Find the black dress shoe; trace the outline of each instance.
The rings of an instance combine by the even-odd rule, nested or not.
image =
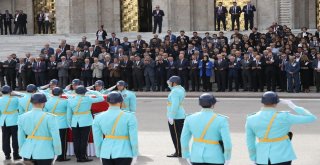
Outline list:
[[[5,160],[11,160],[11,156],[5,156]]]
[[[14,160],[19,160],[23,158],[20,156],[14,156]]]
[[[72,160],[68,158],[64,159],[59,159],[58,157],[57,161],[60,162],[69,161]]]
[[[181,155],[179,155],[176,153],[169,155],[166,156],[170,158],[181,157]]]
[[[80,162],[90,162],[94,160],[92,159],[87,158],[83,159],[80,159]]]

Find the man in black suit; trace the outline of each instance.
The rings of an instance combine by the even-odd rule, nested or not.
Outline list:
[[[61,41],[61,42],[59,46],[60,50],[61,48],[62,54],[64,54],[65,55],[67,50],[70,50],[70,45],[68,44],[66,44],[66,40],[64,39],[62,40]]]
[[[157,91],[165,91],[167,87],[166,84],[166,67],[168,64],[167,60],[164,60],[162,56],[160,55],[159,54],[156,58],[156,77],[157,87]]]
[[[155,11],[154,9],[152,14],[154,18],[154,21],[153,34],[157,33],[156,32],[157,26],[159,26],[158,33],[161,33],[162,27],[163,16],[165,16],[164,12],[162,9],[161,11],[159,5],[156,5],[156,9]]]
[[[58,79],[58,70],[57,65],[58,61],[57,63],[56,58],[55,56],[51,56],[49,59],[49,62],[47,64],[47,83],[51,82],[49,81],[53,79]]]
[[[117,42],[120,43],[120,39],[116,37],[116,36],[115,32],[113,32],[111,33],[112,37],[110,38],[109,39],[110,47],[113,46],[115,41],[119,41]]]
[[[189,72],[188,73],[189,62],[186,58],[185,60],[185,55],[181,52],[179,55],[179,60],[177,62],[177,66],[178,74],[177,74],[181,79],[181,85],[184,87],[187,92],[189,88],[188,74]]]
[[[14,18],[14,23],[15,27],[14,25],[14,30],[13,34],[17,34],[17,33],[19,29],[19,33],[20,35],[22,31],[21,26],[22,25],[20,25],[22,21],[21,22],[22,18],[22,17],[19,10],[16,10]]]
[[[168,57],[168,61],[167,65],[165,69],[166,69],[166,77],[167,81],[171,76],[173,76],[177,74],[176,71],[176,62],[175,62],[173,57]]]
[[[147,42],[144,40],[143,41],[141,35],[138,35],[137,38],[138,39],[134,41],[135,46],[136,44],[137,52],[141,54],[142,54],[142,52],[143,44]]]
[[[85,87],[93,85],[92,84],[92,73],[90,61],[89,59],[85,59],[84,61],[84,65],[83,63],[82,66],[81,70],[82,70],[81,74],[81,78]]]
[[[314,70],[316,85],[316,92],[319,93],[320,91],[320,54],[318,53],[317,55],[317,59],[313,60],[313,64],[312,65]]]
[[[78,46],[81,50],[82,52],[84,48],[86,45],[88,48],[91,47],[91,43],[86,40],[87,38],[88,37],[84,36],[82,37],[82,41],[78,43]]]
[[[247,3],[248,4],[244,6],[242,10],[243,14],[244,12],[245,26],[245,30],[248,30],[248,24],[250,24],[250,29],[252,30],[254,23],[254,13],[256,10],[255,6],[250,3],[252,2],[248,1]]]
[[[215,61],[214,64],[216,76],[217,80],[216,78],[218,88],[217,92],[225,92],[227,81],[226,82],[227,74],[228,62],[224,59],[223,59],[221,54],[218,54],[217,56],[218,60]]]
[[[183,30],[180,31],[180,36],[177,37],[177,42],[181,42],[181,41],[183,38],[185,42],[188,43],[189,43],[189,37],[185,35],[185,31]]]
[[[12,13],[11,15],[7,9],[5,12],[5,14],[3,14],[4,25],[5,31],[5,35],[7,35],[7,31],[9,30],[9,34],[12,34],[12,21],[11,21],[13,18]]]
[[[21,18],[20,26],[21,34],[27,34],[27,30],[26,26],[27,22],[27,14],[24,13],[22,9],[20,12]]]
[[[232,26],[232,30],[234,30],[234,24],[236,21],[237,25],[237,29],[240,30],[240,20],[239,22],[240,17],[242,10],[241,12],[241,7],[239,6],[237,6],[237,1],[236,3],[234,0],[233,5],[234,6],[230,7],[229,12],[231,15]]]
[[[120,62],[121,80],[124,80],[126,83],[127,81],[128,87],[126,88],[131,89],[133,88],[132,77],[132,69],[133,63],[126,54],[125,56],[124,54],[122,62],[121,60]]]
[[[0,10],[0,27],[1,35],[3,35],[3,26],[4,14],[3,16]]]
[[[3,73],[5,73],[7,85],[8,85],[13,89],[17,88],[16,87],[16,61],[12,59],[12,55],[8,56],[6,61],[4,62],[3,67],[5,72]]]
[[[279,64],[277,56],[273,56],[272,53],[273,52],[269,52],[265,60],[265,78],[267,87],[267,91],[276,91],[276,69]]]
[[[45,85],[45,76],[46,66],[45,62],[41,61],[41,59],[42,58],[38,57],[36,58],[36,62],[33,64],[32,69],[35,75],[35,80],[36,84],[34,84],[38,87]]]
[[[82,64],[77,58],[76,56],[72,56],[71,59],[70,63],[69,64],[69,82],[70,82],[74,79],[80,79],[81,74],[81,70]]]
[[[133,69],[133,80],[134,90],[136,91],[140,90],[138,91],[143,91],[143,87],[144,73],[144,65],[142,61],[141,60],[140,56],[135,55],[135,60],[132,67]]]
[[[222,6],[222,2],[219,2],[217,7],[215,8],[216,18],[216,22],[218,26],[219,27],[215,30],[220,31],[220,26],[221,22],[222,22],[224,30],[225,32],[226,30],[226,16],[228,11],[227,10],[225,6]]]
[[[44,25],[45,15],[44,11],[39,11],[41,12],[37,14],[37,18],[38,30],[38,34],[41,34],[41,30],[44,35],[45,31],[45,26]]]

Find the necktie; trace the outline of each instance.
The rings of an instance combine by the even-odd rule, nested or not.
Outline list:
[[[247,8],[247,14],[249,14],[250,5],[248,5]]]
[[[234,14],[236,14],[236,7],[234,7]]]

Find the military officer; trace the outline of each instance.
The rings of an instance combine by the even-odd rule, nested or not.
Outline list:
[[[18,139],[20,151],[19,154],[25,159],[23,160],[32,161],[36,165],[48,165],[52,164],[54,157],[61,154],[61,143],[60,141],[58,124],[54,115],[43,111],[45,104],[47,101],[46,96],[42,93],[36,93],[31,96],[31,102],[33,107],[30,111],[23,114],[19,116],[18,123]]]
[[[109,93],[107,97],[107,101],[109,105],[109,109],[105,112],[98,114],[95,118],[92,126],[94,141],[96,152],[96,156],[102,159],[102,165],[128,165],[133,164],[136,160],[138,153],[138,145],[137,124],[137,120],[134,114],[130,112],[125,112],[120,109],[123,100],[122,95],[118,92],[114,91]]]
[[[37,91],[37,87],[33,84],[29,84],[26,88],[27,93],[23,96],[25,97],[19,98],[19,114],[22,114],[31,110],[32,109],[31,98],[32,94],[36,93]]]
[[[58,81],[57,79],[53,79],[51,80],[50,80],[49,84],[46,85],[41,87],[37,90],[40,90],[38,91],[45,94],[47,98],[48,97],[52,95],[52,90],[56,87],[58,86]]]
[[[171,154],[172,155],[167,155],[167,157],[180,157],[182,156],[181,151],[181,147],[180,140],[181,132],[182,130],[185,117],[185,111],[182,105],[186,94],[184,88],[179,84],[181,84],[181,80],[179,76],[171,76],[167,82],[168,86],[169,87],[171,91],[169,95],[168,94],[167,111],[167,115],[169,128],[172,140],[174,144],[175,148],[175,153]]]
[[[79,79],[74,79],[73,78],[72,83],[65,87],[64,92],[66,94],[69,96],[74,95],[76,94],[75,89],[76,91],[77,87],[81,85],[81,80]]]
[[[246,126],[246,135],[247,147],[249,151],[250,158],[253,164],[264,165],[291,165],[292,160],[297,159],[293,149],[290,139],[289,135],[293,133],[289,133],[292,125],[297,124],[310,123],[316,121],[316,116],[312,114],[307,110],[302,107],[296,106],[292,101],[288,100],[284,100],[281,102],[287,105],[297,113],[295,115],[288,112],[281,112],[277,111],[277,105],[280,101],[278,95],[274,92],[268,91],[263,94],[261,102],[262,102],[263,106],[260,111],[247,117]],[[258,139],[258,142],[255,140]]]
[[[231,157],[231,153],[232,147],[229,128],[228,118],[215,112],[213,108],[217,101],[213,95],[208,93],[203,93],[199,98],[199,104],[202,108],[201,111],[187,117],[184,124],[181,136],[182,156],[194,165],[228,165]],[[191,151],[191,153],[189,149],[189,144],[192,136],[193,140]]]
[[[121,94],[123,98],[123,103],[122,101],[121,109],[127,111],[136,113],[136,96],[134,92],[127,90],[127,83],[121,80],[119,81],[118,81],[116,85],[118,90]]]
[[[73,139],[74,147],[74,151],[77,158],[77,162],[88,162],[93,160],[87,157],[87,148],[88,138],[93,119],[91,112],[91,105],[94,103],[100,102],[104,101],[104,99],[100,92],[94,91],[90,91],[90,93],[95,95],[97,97],[93,98],[85,95],[87,91],[87,90],[84,86],[80,85],[75,90],[76,95],[73,97],[68,99],[67,117],[68,125],[72,127]]]
[[[94,89],[102,94],[107,94],[111,92],[115,87],[116,89],[116,86],[113,86],[107,89],[104,89],[104,82],[101,80],[97,80],[93,86],[90,86],[86,88],[89,90]]]
[[[55,115],[57,120],[58,124],[59,131],[61,144],[62,148],[62,154],[58,156],[57,161],[61,162],[63,161],[67,161],[71,160],[66,157],[67,147],[67,143],[66,139],[67,133],[68,128],[69,128],[66,115],[67,109],[68,100],[61,98],[63,91],[60,87],[55,87],[54,89],[53,87],[52,93],[53,97],[49,97],[48,101],[45,106],[44,111]]]
[[[12,139],[13,156],[14,160],[22,159],[21,158],[18,152],[19,152],[17,136],[18,126],[17,127],[18,113],[18,107],[19,103],[18,102],[18,98],[11,95],[12,90],[10,86],[4,85],[1,89],[1,91],[3,95],[0,99],[1,104],[0,105],[0,124],[2,128],[2,148],[5,155],[5,160],[11,160],[10,136]]]

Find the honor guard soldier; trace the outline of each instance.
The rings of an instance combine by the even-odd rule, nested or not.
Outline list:
[[[182,157],[181,150],[180,138],[183,125],[185,117],[185,111],[182,105],[186,94],[185,93],[185,89],[179,84],[181,84],[181,80],[179,76],[171,76],[167,82],[168,86],[169,87],[171,91],[169,95],[168,94],[167,111],[167,115],[169,128],[172,140],[175,147],[175,153],[170,155],[167,155],[167,157]]]
[[[199,104],[202,108],[201,111],[187,117],[184,124],[181,136],[182,155],[190,164],[190,162],[194,165],[228,165],[231,157],[231,153],[232,147],[229,128],[228,118],[215,112],[213,108],[217,101],[215,97],[212,94],[206,93],[199,96]],[[193,141],[191,150],[191,154],[189,148],[189,143],[192,136],[193,137]]]
[[[123,103],[122,101],[121,109],[125,111],[134,112],[135,114],[136,110],[136,96],[134,92],[127,90],[127,83],[121,80],[119,81],[118,81],[116,85],[118,90],[121,94],[123,98]]]
[[[297,113],[295,115],[288,112],[281,112],[277,111],[277,105],[280,101],[278,95],[274,92],[269,92],[264,93],[261,101],[263,105],[262,109],[258,112],[247,117],[246,126],[246,133],[247,147],[249,151],[250,158],[253,164],[264,165],[291,165],[292,160],[296,159],[296,156],[294,152],[293,147],[291,143],[292,134],[293,133],[289,132],[293,124],[297,124],[310,123],[315,121],[316,117],[307,110],[302,107],[296,106],[292,101],[288,100],[281,100],[281,102],[287,105]],[[258,139],[258,142],[255,140]]]
[[[56,87],[58,86],[58,81],[57,79],[54,79],[50,80],[49,84],[46,85],[39,88],[39,92],[44,93],[47,97],[52,96],[52,90]]]
[[[122,95],[118,92],[114,91],[108,94],[107,99],[109,106],[108,110],[97,115],[94,120],[92,126],[94,141],[96,152],[97,157],[102,158],[102,165],[127,165],[134,164],[136,160],[138,153],[138,145],[137,124],[137,120],[134,114],[129,112],[125,112],[120,109],[121,104],[123,101]]]
[[[93,98],[85,95],[87,91],[87,90],[84,86],[80,85],[75,89],[76,95],[73,97],[68,99],[68,104],[67,117],[68,125],[72,127],[73,139],[74,147],[74,151],[77,158],[77,162],[87,162],[92,161],[92,159],[88,159],[87,154],[87,146],[90,129],[92,125],[93,119],[91,112],[91,104],[96,103],[104,101],[103,97],[99,92],[95,91],[90,91],[90,93],[95,95],[97,97]]]
[[[23,96],[25,97],[19,98],[19,114],[22,114],[31,110],[32,109],[31,98],[32,94],[36,93],[37,91],[37,87],[33,84],[29,84],[26,88],[27,93]]]
[[[41,93],[36,93],[31,96],[31,102],[33,107],[30,111],[19,116],[18,123],[18,139],[20,152],[19,153],[24,159],[26,161],[32,161],[36,165],[51,165],[53,161],[54,157],[61,154],[61,143],[60,141],[58,124],[54,115],[43,111],[45,104],[47,100],[45,95]]]
[[[76,94],[75,89],[76,91],[77,87],[81,85],[81,81],[78,79],[74,79],[73,78],[72,83],[65,87],[64,91],[66,95],[67,94],[69,96],[74,95]]]
[[[97,91],[100,92],[102,94],[107,94],[111,92],[115,87],[116,89],[116,85],[107,89],[104,89],[104,82],[101,80],[97,80],[93,86],[86,87],[88,88],[86,89],[90,90],[94,88],[96,92]]]
[[[52,93],[53,97],[49,97],[48,101],[45,106],[44,111],[55,115],[58,123],[58,127],[59,131],[61,144],[62,148],[62,154],[57,157],[57,161],[61,162],[63,161],[67,161],[71,160],[66,158],[67,146],[67,140],[66,142],[67,132],[68,128],[69,128],[66,115],[68,102],[66,99],[61,98],[63,91],[60,87],[55,87],[52,91]]]
[[[2,87],[1,91],[3,95],[0,99],[1,104],[0,105],[0,124],[2,128],[2,148],[5,155],[5,160],[10,160],[11,158],[10,137],[12,137],[13,158],[16,160],[21,159],[20,155],[19,157],[19,152],[17,134],[18,128],[17,124],[18,116],[18,108],[19,102],[17,97],[11,96],[12,88],[6,85]]]

